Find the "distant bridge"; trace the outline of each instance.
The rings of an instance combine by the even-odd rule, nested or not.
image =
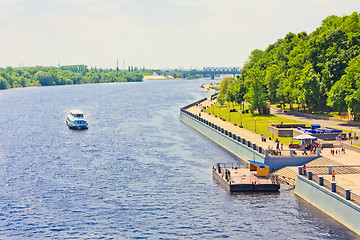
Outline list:
[[[185,75],[189,75],[201,74],[205,77],[206,73],[211,75],[211,79],[214,79],[216,74],[232,74],[234,77],[241,74],[241,68],[239,67],[203,67],[203,69],[182,70],[164,70],[156,72],[158,74],[166,74],[168,75],[181,74],[184,79]]]

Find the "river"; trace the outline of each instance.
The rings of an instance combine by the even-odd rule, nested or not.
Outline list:
[[[230,194],[212,178],[211,169],[217,162],[239,162],[235,157],[179,120],[179,108],[209,95],[199,91],[201,84],[210,80],[147,81],[140,83],[120,83],[21,88],[0,91],[0,239],[150,239],[318,239],[356,239],[357,235],[296,196],[288,185],[282,185],[280,193]],[[66,116],[71,109],[82,109],[89,122],[89,129],[83,131],[69,130],[65,124]]]

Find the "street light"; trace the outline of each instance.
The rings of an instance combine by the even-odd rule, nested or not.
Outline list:
[[[231,122],[231,111],[229,107],[229,122]]]
[[[352,127],[350,127],[351,133],[350,139],[351,141],[351,146],[352,144]]]
[[[240,110],[240,117],[241,123],[240,127],[242,128],[242,110],[240,108],[239,112]]]
[[[256,132],[256,116],[255,118],[255,134]]]

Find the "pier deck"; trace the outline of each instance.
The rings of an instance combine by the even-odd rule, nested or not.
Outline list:
[[[213,168],[213,175],[228,191],[233,192],[268,192],[277,191],[280,189],[280,185],[275,181],[266,177],[262,177],[256,176],[256,173],[249,170],[249,168],[220,168],[220,173],[217,168]],[[225,171],[230,171],[230,176],[229,178]]]

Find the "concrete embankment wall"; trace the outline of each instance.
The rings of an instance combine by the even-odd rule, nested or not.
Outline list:
[[[358,234],[360,235],[360,207],[347,200],[335,193],[334,193],[312,181],[309,180],[302,176],[298,175],[295,190],[295,194],[307,201],[341,223]]]
[[[181,111],[180,116],[181,121],[182,121],[195,129],[216,143],[245,161],[250,160],[258,161],[259,162],[264,163],[265,159],[264,155],[244,145],[214,129],[200,121],[196,120],[190,116],[186,114]]]
[[[254,148],[253,144],[245,139],[244,136],[241,136],[241,141],[236,140],[240,136],[236,136],[236,139],[230,137],[227,134],[220,131],[209,125],[195,118],[196,116],[189,115],[185,110],[181,109],[180,114],[180,120],[198,131],[216,143],[240,158],[245,161],[252,160],[267,164],[274,170],[279,169],[286,166],[299,166],[304,164],[315,159],[320,156],[289,156],[291,157],[283,156],[268,156],[267,150],[261,149],[257,146]]]

